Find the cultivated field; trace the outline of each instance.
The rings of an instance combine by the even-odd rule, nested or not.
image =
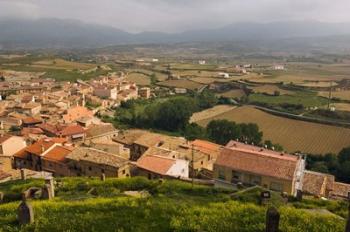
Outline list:
[[[315,81],[316,82],[307,81],[309,82],[305,82],[301,84],[297,84],[297,85],[305,87],[309,87],[313,88],[311,87],[318,88],[324,88],[332,86],[332,87],[337,85],[337,83],[335,82]]]
[[[253,103],[255,102],[264,103],[272,105],[277,105],[286,103],[298,105],[299,104],[303,105],[305,107],[320,107],[326,105],[329,101],[325,98],[317,96],[317,94],[313,92],[308,92],[298,91],[291,95],[270,96],[263,94],[253,94],[249,95],[249,101]]]
[[[232,89],[234,90],[229,90],[229,91],[218,94],[216,95],[228,98],[236,98],[240,99],[242,97],[246,95],[244,91],[240,89]]]
[[[334,107],[336,107],[334,108],[338,111],[349,111],[350,113],[350,104],[346,103],[334,103],[330,105]]]
[[[61,59],[53,59],[51,60],[40,60],[42,61],[33,62],[30,66],[38,68],[58,69],[63,69],[68,70],[79,69],[83,70],[95,68],[97,66],[93,64],[74,62],[68,61]]]
[[[346,91],[340,91],[332,92],[332,97],[334,98],[338,98],[342,100],[346,100],[350,101],[350,90]],[[317,93],[319,94],[319,96],[327,97],[328,99],[329,93],[328,91],[321,91]]]
[[[250,106],[243,106],[215,116],[214,117],[199,121],[197,123],[203,126],[207,125],[212,119],[225,119],[234,121],[240,123],[256,123],[263,132],[264,133],[263,140],[270,140],[283,146],[286,151],[291,152],[299,151],[314,154],[338,153],[341,149],[350,145],[350,129],[339,127],[290,119],[269,114]]]
[[[150,85],[151,83],[149,76],[143,75],[145,74],[137,73],[132,73],[127,76],[126,80],[136,83],[137,85],[146,86]]]
[[[224,113],[232,110],[236,107],[228,105],[227,105],[218,105],[214,107],[203,111],[199,112],[193,114],[190,120],[190,123],[195,122],[196,122],[212,118]]]
[[[275,85],[263,85],[254,87],[250,88],[252,89],[254,93],[263,93],[271,95],[274,95],[277,90],[280,94],[281,95],[292,95],[295,93],[292,91],[290,91],[282,89]]]
[[[185,88],[191,90],[195,90],[200,88],[204,86],[205,85],[201,84],[188,80],[169,80],[165,81],[157,83],[159,85],[168,87],[181,88]]]

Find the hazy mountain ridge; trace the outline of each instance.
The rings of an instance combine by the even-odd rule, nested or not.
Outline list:
[[[222,28],[205,30],[187,31],[180,33],[144,32],[135,34],[127,32],[111,27],[84,23],[76,20],[49,19],[29,20],[21,20],[4,20],[0,21],[0,48],[5,49],[11,49],[56,48],[78,48],[101,47],[112,45],[129,44],[170,43],[191,42],[195,41],[206,42],[239,41],[248,41],[261,40],[265,42],[284,39],[310,37],[323,37],[347,35],[350,35],[350,23],[332,23],[310,22],[280,22],[260,24],[258,23],[235,23]],[[349,41],[347,36],[345,40]]]

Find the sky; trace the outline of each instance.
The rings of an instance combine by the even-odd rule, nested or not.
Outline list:
[[[112,26],[130,32],[152,31],[173,32],[178,32],[195,29],[200,29],[217,28],[237,22],[263,22],[286,21],[303,21],[310,20],[326,22],[350,22],[350,0],[0,0],[0,18],[18,18],[27,19],[50,18],[75,19],[90,23]]]

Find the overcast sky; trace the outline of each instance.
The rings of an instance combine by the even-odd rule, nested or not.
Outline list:
[[[107,25],[122,29],[130,32],[151,31],[177,32],[192,29],[214,28],[237,22],[262,22],[300,20],[313,20],[331,22],[350,22],[350,0],[0,0],[0,18],[45,18],[49,17],[58,18],[71,18],[93,23]]]

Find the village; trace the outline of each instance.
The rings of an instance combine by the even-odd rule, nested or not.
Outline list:
[[[98,115],[111,113],[113,108],[130,99],[147,99],[151,97],[151,89],[146,87],[139,88],[135,83],[125,80],[122,75],[113,74],[92,79],[88,81],[64,82],[57,82],[51,79],[30,78],[25,81],[12,78],[1,83],[1,92],[4,96],[0,102],[1,107],[0,126],[1,130],[0,145],[0,181],[5,182],[11,180],[31,178],[74,177],[128,178],[138,176],[143,176],[149,179],[177,179],[187,182],[203,183],[220,188],[239,189],[255,186],[260,186],[266,189],[283,194],[300,197],[302,195],[325,199],[347,199],[350,188],[349,184],[336,182],[333,175],[306,170],[306,157],[301,153],[292,154],[250,144],[245,141],[230,140],[226,145],[220,145],[209,141],[198,139],[191,141],[181,137],[172,136],[139,129],[116,129],[111,123],[105,122]]]

